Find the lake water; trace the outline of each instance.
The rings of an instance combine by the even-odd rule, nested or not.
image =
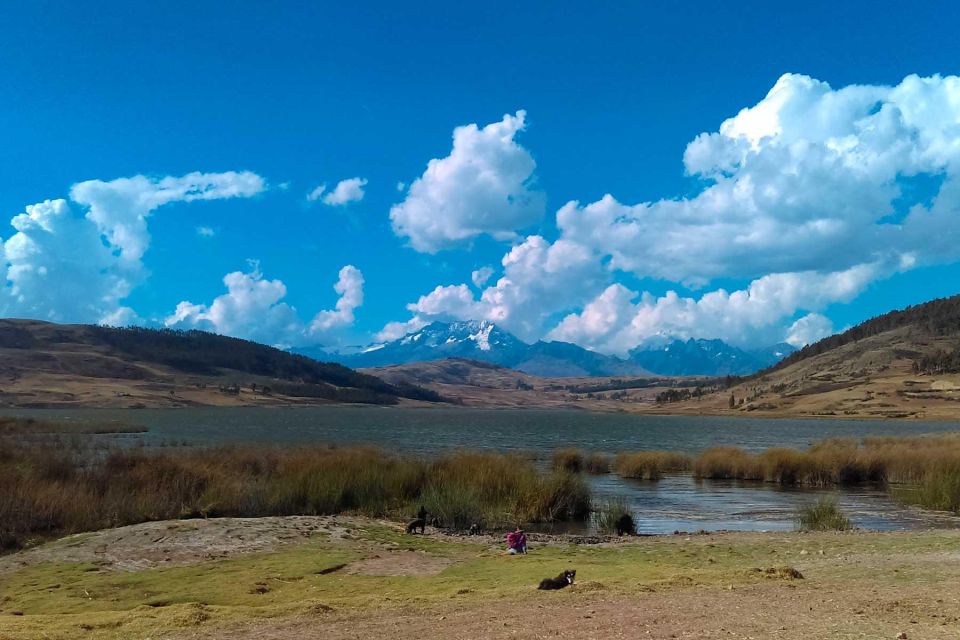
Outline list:
[[[75,420],[115,420],[149,427],[148,433],[118,437],[157,446],[173,444],[206,445],[232,443],[304,444],[309,443],[375,443],[387,449],[428,454],[459,448],[531,451],[544,462],[556,448],[571,446],[586,450],[608,452],[660,449],[695,453],[710,446],[733,445],[755,452],[774,446],[806,447],[817,440],[833,437],[861,437],[869,435],[911,435],[960,430],[960,422],[880,421],[825,419],[768,419],[695,416],[646,416],[592,413],[569,410],[499,410],[335,406],[288,408],[208,408],[140,410],[34,410],[15,413]],[[825,492],[806,489],[783,488],[768,484],[694,480],[688,476],[671,476],[656,482],[628,481],[611,474],[590,478],[595,497],[623,496],[629,500],[642,533],[707,530],[792,530],[795,510]],[[902,507],[883,492],[869,487],[831,491],[857,527],[886,530],[960,526],[960,518]]]

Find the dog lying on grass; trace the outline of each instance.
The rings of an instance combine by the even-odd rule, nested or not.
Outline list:
[[[565,571],[555,578],[545,578],[540,583],[538,589],[543,590],[556,590],[561,589],[573,584],[576,573],[576,569],[570,569]]]
[[[426,521],[422,518],[416,518],[408,523],[406,526],[406,534],[413,534],[418,527],[420,529],[420,533],[422,536],[425,532]]]

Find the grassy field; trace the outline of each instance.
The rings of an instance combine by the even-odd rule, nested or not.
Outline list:
[[[901,627],[919,634],[910,637],[955,637],[960,628],[955,617],[960,599],[960,532],[936,531],[905,534],[841,533],[799,534],[725,534],[634,539],[596,544],[571,544],[562,539],[534,541],[528,556],[507,556],[495,538],[461,539],[440,535],[408,536],[396,526],[374,520],[318,518],[311,532],[270,549],[207,560],[200,549],[193,557],[176,554],[177,541],[165,522],[129,527],[126,540],[115,544],[128,558],[137,554],[135,540],[143,539],[141,554],[151,554],[151,538],[158,530],[169,535],[175,567],[162,560],[136,570],[109,561],[109,551],[98,561],[78,561],[77,549],[97,550],[99,533],[70,537],[8,558],[0,567],[0,639],[260,637],[349,637],[367,625],[371,630],[411,616],[438,620],[474,612],[476,622],[506,607],[516,610],[560,607],[555,614],[620,602],[641,610],[662,605],[663,599],[693,599],[699,606],[723,608],[734,591],[769,608],[778,597],[823,604],[820,593],[845,600],[829,617],[810,615],[805,637],[895,637]],[[198,535],[190,527],[220,527],[224,535],[243,536],[245,520],[175,523],[185,544]],[[575,587],[556,594],[536,591],[536,583],[569,567],[578,569]],[[849,633],[881,631],[886,635],[821,635],[844,615]],[[683,630],[688,612],[678,609],[660,627]],[[735,620],[734,611],[717,610],[717,620]],[[539,637],[538,628],[530,628],[519,637]],[[776,630],[792,628],[786,616]],[[425,637],[442,637],[424,629]],[[472,637],[462,628],[458,637]]]

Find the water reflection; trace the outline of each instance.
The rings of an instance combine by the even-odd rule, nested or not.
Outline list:
[[[600,500],[614,496],[627,496],[640,533],[661,534],[677,531],[720,530],[753,531],[788,531],[794,529],[797,509],[825,495],[833,495],[856,527],[879,531],[959,526],[960,518],[905,507],[892,500],[886,492],[873,487],[857,487],[838,490],[819,490],[781,487],[770,483],[747,483],[732,481],[698,481],[689,476],[667,476],[657,482],[624,480],[613,474],[595,477],[592,481],[595,496]]]

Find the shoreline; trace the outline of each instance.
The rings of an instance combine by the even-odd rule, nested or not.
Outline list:
[[[228,405],[204,404],[173,406],[161,404],[151,406],[120,407],[105,405],[80,405],[0,406],[0,415],[24,415],[30,412],[106,411],[114,412],[159,411],[168,412],[202,410],[243,410],[254,409],[277,410],[341,409],[354,410],[375,409],[381,411],[410,411],[414,410],[431,411],[439,410],[541,413],[552,412],[562,412],[641,417],[645,416],[679,418],[729,418],[737,420],[774,420],[833,421],[901,423],[929,422],[934,423],[957,423],[960,428],[960,410],[956,416],[933,416],[929,417],[917,415],[892,417],[860,414],[850,415],[770,413],[757,412],[663,411],[656,409],[635,411],[576,406],[515,406],[511,405],[485,406],[463,405],[452,403],[429,403],[413,402],[388,405],[349,403],[294,403],[278,402],[273,404],[257,403]]]

